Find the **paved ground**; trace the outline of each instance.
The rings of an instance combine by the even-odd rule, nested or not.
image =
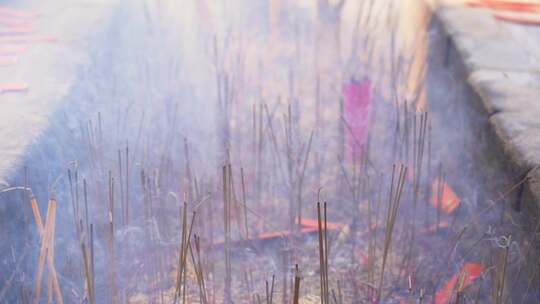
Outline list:
[[[497,20],[493,16],[491,10],[466,7],[462,5],[439,6],[435,12],[462,58],[468,73],[468,81],[479,96],[482,104],[490,117],[490,124],[509,161],[511,169],[516,176],[527,176],[525,198],[535,210],[540,200],[540,119],[540,104],[537,100],[540,96],[540,53],[540,26],[524,26]]]
[[[40,13],[38,17],[32,19],[33,34],[21,36],[0,36],[0,50],[11,49],[21,46],[29,48],[24,53],[17,55],[17,63],[0,66],[0,83],[11,83],[15,82],[29,85],[28,93],[14,93],[10,92],[0,93],[0,137],[2,141],[0,145],[0,181],[7,179],[17,165],[29,145],[38,139],[40,134],[48,127],[50,114],[55,111],[75,80],[77,67],[87,60],[88,52],[87,38],[102,28],[108,21],[116,0],[59,0],[55,1],[18,1],[7,6]]]

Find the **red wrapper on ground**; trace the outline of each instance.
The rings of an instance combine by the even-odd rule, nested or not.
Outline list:
[[[536,12],[540,11],[540,2],[536,1],[519,1],[511,0],[513,1],[503,0],[473,0],[467,2],[467,5],[474,7],[483,7],[495,10],[517,11],[520,12]]]
[[[430,202],[435,208],[440,208],[444,213],[449,214],[453,213],[460,205],[460,199],[453,189],[448,183],[444,182],[439,186],[439,180],[435,179],[432,184],[432,194]],[[441,196],[441,200],[439,203],[438,193],[439,187],[442,187]]]
[[[6,6],[0,6],[0,16],[10,17],[15,18],[27,19],[34,18],[39,16],[39,14],[40,13],[31,11],[23,10]]]
[[[463,282],[461,287],[462,289],[470,285],[480,276],[484,269],[481,264],[473,263],[466,263],[461,269],[459,273],[454,274],[440,290],[436,292],[435,299],[435,304],[446,304],[450,303],[452,296],[455,291],[456,285],[460,276],[463,276]]]

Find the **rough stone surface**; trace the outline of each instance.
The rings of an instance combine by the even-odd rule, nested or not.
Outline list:
[[[476,69],[471,72],[468,80],[470,84],[481,98],[488,114],[493,114],[499,112],[532,112],[540,115],[540,108],[536,97],[540,96],[540,74],[524,72],[518,72],[504,71],[485,69]]]
[[[522,40],[527,40],[528,32],[516,30],[512,25],[502,22],[496,21],[492,16],[488,10],[462,7],[444,7],[437,10],[437,15],[444,25],[448,34],[450,34],[462,56],[464,61],[471,70],[482,69],[500,70],[503,71],[540,72],[540,62],[533,51],[538,47],[534,45],[523,47]]]
[[[68,0],[46,1],[29,0],[15,2],[9,6],[38,12],[40,16],[33,22],[36,36],[51,36],[56,42],[33,42],[28,44],[29,50],[19,56],[17,65],[1,66],[0,82],[23,82],[29,84],[29,91],[25,93],[0,93],[0,156],[0,182],[5,182],[17,167],[27,149],[47,128],[49,124],[48,117],[57,109],[72,85],[77,75],[77,69],[88,57],[88,39],[94,32],[98,32],[108,21],[115,5],[119,1],[113,0]],[[12,37],[1,37],[0,42],[5,46]]]
[[[528,183],[527,192],[526,191],[525,196],[524,201],[530,200],[534,200],[538,201],[538,193],[540,193],[540,168],[533,168],[527,175],[527,179]],[[529,204],[530,207],[535,214],[538,214],[539,208],[540,206],[537,204]]]
[[[533,113],[521,112],[500,112],[490,117],[490,122],[494,129],[496,134],[502,142],[504,152],[509,156],[510,160],[517,170],[514,172],[525,172],[529,170],[540,163],[540,136],[535,136],[540,128],[540,122],[537,115]]]
[[[533,207],[527,210],[537,210],[540,203],[540,60],[536,54],[540,54],[540,28],[513,24],[496,20],[488,10],[461,6],[443,6],[436,9],[435,14],[454,44],[468,72],[467,81],[480,98],[483,106],[490,117],[489,122],[514,172],[528,177],[525,186],[524,200]]]

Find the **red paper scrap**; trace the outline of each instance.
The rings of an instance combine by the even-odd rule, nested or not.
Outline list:
[[[481,264],[473,263],[466,263],[461,269],[459,273],[453,275],[447,282],[435,295],[435,304],[446,304],[450,303],[454,290],[459,278],[464,275],[462,289],[470,285],[480,276],[484,269],[484,268]]]
[[[442,193],[440,205],[438,200],[439,180],[435,179],[432,184],[432,194],[430,202],[434,207],[439,208],[444,212],[448,214],[452,213],[454,211],[459,207],[460,203],[460,199],[449,184],[443,181],[442,188]]]

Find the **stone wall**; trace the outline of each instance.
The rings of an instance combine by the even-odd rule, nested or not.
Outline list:
[[[478,97],[471,100],[477,102],[488,116],[489,127],[492,131],[494,148],[502,150],[504,156],[501,160],[516,183],[513,193],[517,193],[515,208],[522,211],[530,219],[536,219],[538,206],[540,202],[540,111],[538,100],[540,96],[540,64],[533,55],[537,46],[532,42],[538,30],[498,21],[492,17],[488,10],[457,7],[440,7],[435,11],[436,21],[448,38],[450,52],[455,51],[464,68],[463,81],[469,85]],[[529,45],[524,45],[522,41],[527,41]]]

